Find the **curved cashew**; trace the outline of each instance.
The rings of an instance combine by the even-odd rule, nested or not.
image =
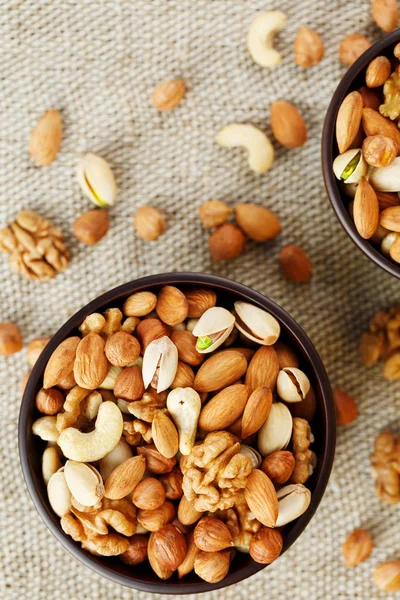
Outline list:
[[[88,433],[82,433],[78,429],[71,427],[64,430],[59,436],[58,443],[65,457],[80,462],[93,462],[101,459],[115,448],[121,438],[123,427],[123,423],[122,414],[117,405],[110,401],[106,401],[100,405],[97,418],[95,424],[95,429]]]
[[[286,26],[287,18],[283,12],[279,11],[268,11],[257,16],[251,24],[248,32],[247,41],[248,49],[254,61],[259,65],[263,67],[270,67],[275,66],[280,63],[282,59],[280,54],[273,48],[274,36]]]
[[[187,388],[176,388],[169,393],[167,400],[167,408],[179,432],[179,448],[182,455],[189,455],[193,447],[195,441],[197,429],[197,425],[201,408],[201,400],[199,394],[193,389],[189,387]]]
[[[63,468],[62,468],[52,475],[47,486],[47,492],[50,504],[55,513],[60,517],[62,517],[69,513],[71,508],[71,493],[66,482]]]
[[[33,424],[32,427],[32,433],[39,436],[43,441],[57,442],[59,437],[59,432],[56,425],[57,421],[56,416],[46,416],[38,418]]]
[[[62,466],[60,459],[60,452],[57,446],[47,447],[42,456],[42,474],[45,484],[47,485],[53,474],[57,472]]]
[[[266,134],[251,124],[244,124],[232,123],[219,131],[216,139],[217,143],[224,147],[233,147],[242,146],[248,150],[248,163],[250,168],[257,173],[264,173],[271,167],[274,157],[274,150],[272,145]]]

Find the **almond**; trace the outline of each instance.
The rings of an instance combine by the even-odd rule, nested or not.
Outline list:
[[[379,219],[379,206],[377,197],[374,190],[364,176],[357,187],[357,188],[354,200],[353,211],[353,216],[355,225],[358,232],[364,239],[368,239],[372,237],[378,227]]]
[[[214,307],[216,304],[217,297],[215,292],[211,289],[199,288],[194,288],[184,292],[188,303],[188,318],[197,318],[201,317],[204,312],[210,308]]]
[[[362,152],[364,160],[370,165],[374,167],[383,167],[387,166],[393,162],[397,155],[397,147],[395,143],[391,138],[380,135],[370,136],[366,137],[362,144]]]
[[[391,231],[400,232],[400,206],[393,206],[383,210],[380,216],[380,224],[384,227]]]
[[[190,331],[184,330],[174,330],[171,335],[171,339],[177,348],[179,360],[191,366],[199,366],[203,361],[204,355],[199,353],[196,349],[196,343],[197,339]]]
[[[363,103],[363,107],[372,109],[379,112],[379,107],[382,102],[380,91],[376,89],[369,88],[365,86],[362,86],[359,91],[361,95]]]
[[[61,145],[62,131],[62,123],[60,113],[55,109],[51,109],[44,114],[33,129],[30,136],[29,151],[33,159],[42,166],[48,166],[54,161]]]
[[[195,376],[192,368],[187,364],[181,361],[178,361],[178,365],[175,377],[170,387],[173,389],[180,387],[193,387]]]
[[[95,245],[105,236],[109,228],[109,218],[108,211],[103,209],[94,209],[83,214],[75,220],[73,227],[75,235],[79,241],[87,245]]]
[[[139,207],[134,216],[134,227],[140,238],[146,241],[155,241],[165,232],[166,226],[166,222],[161,212],[152,206],[144,205]]]
[[[333,394],[336,410],[336,420],[338,425],[346,425],[352,423],[356,419],[358,415],[358,411],[356,403],[354,399],[350,396],[344,392],[337,388],[333,388]]]
[[[260,387],[266,387],[274,391],[279,371],[279,363],[277,355],[273,347],[269,346],[263,346],[257,350],[250,362],[246,373],[245,384],[253,391]]]
[[[194,542],[199,549],[206,552],[214,552],[219,551],[234,545],[232,536],[227,526],[220,519],[210,516],[201,518],[194,530]]]
[[[297,108],[290,103],[285,101],[275,101],[271,107],[271,127],[274,136],[280,144],[290,149],[300,147],[304,145],[307,139],[307,128],[303,118]]]
[[[348,149],[349,149],[357,135],[360,127],[362,117],[363,105],[363,101],[360,93],[356,91],[353,91],[345,97],[339,109],[336,121],[336,137],[340,155]]]
[[[371,554],[373,547],[373,541],[369,532],[364,529],[355,529],[348,537],[342,546],[342,553],[346,567],[352,567],[357,565],[366,560]]]
[[[373,574],[373,580],[378,589],[388,593],[393,592],[395,593],[400,591],[400,560],[391,560],[384,562],[377,566]]]
[[[389,33],[395,30],[398,26],[399,14],[397,0],[374,0],[372,3],[372,16],[377,25],[384,31]]]
[[[238,204],[235,208],[235,218],[237,223],[246,234],[252,239],[259,242],[263,242],[275,238],[281,231],[281,226],[278,217],[271,211],[264,207],[253,204]]]
[[[274,486],[268,476],[262,471],[258,469],[253,469],[248,478],[245,490],[245,498],[250,510],[255,516],[257,520],[267,527],[274,527],[278,517],[278,500]]]
[[[321,38],[317,32],[305,26],[301,26],[298,31],[294,44],[294,48],[295,60],[298,65],[305,68],[308,68],[316,64],[321,61],[324,55],[324,45]]]
[[[84,389],[95,389],[100,386],[106,377],[109,369],[109,364],[104,352],[105,347],[105,343],[102,337],[98,334],[92,332],[82,339],[79,343],[76,352],[76,356],[74,364],[74,376],[77,384]]]
[[[178,507],[178,518],[181,523],[186,526],[191,525],[199,520],[203,514],[203,513],[196,510],[191,502],[188,501],[184,495],[183,495],[180,500]]]
[[[174,80],[167,80],[163,82],[155,88],[152,94],[152,102],[154,107],[158,110],[163,111],[167,111],[171,110],[177,106],[185,95],[186,88],[185,87],[185,81],[176,79]]]
[[[60,343],[58,347],[54,351],[50,357],[45,369],[43,379],[43,387],[47,389],[57,385],[62,380],[70,374],[74,367],[76,352],[78,345],[81,340],[78,336],[67,338],[67,339]]]
[[[179,439],[178,432],[174,424],[168,416],[161,412],[157,412],[152,422],[152,435],[155,447],[165,458],[172,458],[177,454],[179,447]]]
[[[312,264],[305,251],[301,247],[294,245],[288,245],[281,249],[279,260],[282,270],[286,278],[291,281],[299,283],[306,283],[311,279],[312,271]]]
[[[173,571],[182,563],[186,555],[187,547],[185,538],[181,531],[173,524],[167,524],[156,532],[151,533],[148,544],[148,556],[153,558],[152,562],[156,561],[160,569],[165,569]]]
[[[388,58],[384,56],[378,56],[370,62],[367,68],[366,75],[366,85],[370,88],[374,88],[382,86],[389,77],[391,73],[391,64]]]
[[[183,322],[187,318],[188,310],[188,304],[185,295],[177,288],[173,286],[166,286],[161,289],[158,295],[156,309],[157,314],[164,323],[173,327]]]
[[[383,116],[377,111],[370,108],[363,108],[362,115],[362,126],[367,137],[368,136],[382,135],[392,139],[395,143],[398,150],[400,149],[400,132],[396,125],[391,121]]]
[[[146,468],[146,459],[142,456],[135,456],[126,460],[115,468],[106,479],[104,483],[105,497],[114,500],[118,500],[124,498],[133,491],[142,478]]]
[[[348,35],[341,41],[339,49],[339,56],[342,62],[350,66],[371,46],[371,42],[364,36],[358,33]]]
[[[124,367],[133,362],[140,356],[140,345],[137,339],[131,335],[123,331],[119,331],[111,335],[107,340],[105,346],[105,353],[107,358],[112,365],[120,367]]]
[[[160,481],[151,477],[147,477],[138,483],[133,492],[132,501],[138,508],[148,510],[155,510],[164,504],[166,497],[164,487]]]
[[[248,400],[250,391],[245,385],[239,384],[235,384],[224,388],[217,394],[202,408],[199,419],[199,426],[206,431],[224,430],[228,427],[241,416]]]
[[[400,205],[400,199],[397,193],[391,192],[384,192],[376,191],[379,206],[379,210],[382,211],[392,206],[396,206]]]
[[[243,355],[233,350],[227,350],[214,354],[201,365],[196,375],[193,388],[200,392],[209,392],[224,388],[235,382],[243,376],[246,371],[247,365],[247,361]]]
[[[170,473],[176,464],[176,457],[170,458],[164,457],[156,448],[154,444],[148,444],[150,445],[136,447],[138,454],[144,456],[146,459],[146,463],[147,469],[153,473],[160,474]]]
[[[230,260],[238,257],[244,249],[246,240],[242,231],[234,225],[230,223],[225,223],[216,229],[209,237],[209,249],[212,259],[216,261],[223,260]]]
[[[36,407],[41,413],[48,415],[55,415],[60,412],[63,406],[64,402],[64,398],[61,392],[55,389],[51,388],[46,390],[42,387],[37,394],[35,399]]]
[[[291,367],[298,368],[299,364],[298,358],[292,348],[283,343],[283,342],[279,340],[274,344],[274,348],[277,354],[279,365],[279,367],[281,370],[287,367]]]
[[[165,525],[173,521],[175,517],[175,508],[173,503],[167,500],[159,508],[152,510],[139,509],[137,515],[138,521],[146,530],[153,532],[158,530]]]
[[[132,401],[141,399],[145,390],[143,382],[142,373],[140,369],[137,365],[124,368],[117,376],[114,387],[114,395],[118,398]]]
[[[155,318],[145,318],[138,324],[135,332],[139,341],[141,345],[142,355],[144,353],[148,345],[154,340],[165,336],[169,336],[170,332],[170,328],[166,324],[162,323],[159,319]]]
[[[216,227],[225,223],[229,217],[232,211],[228,205],[224,202],[219,200],[211,200],[202,204],[199,209],[199,213],[202,223],[205,228],[211,228]]]
[[[316,410],[316,398],[315,393],[312,387],[311,387],[305,398],[301,402],[291,403],[289,405],[289,409],[293,417],[303,418],[310,422],[313,418],[315,414]]]
[[[143,317],[147,315],[152,312],[155,308],[157,303],[157,296],[153,293],[148,291],[144,291],[133,294],[127,298],[123,305],[123,312],[125,316]]]
[[[241,433],[242,440],[258,431],[267,419],[271,408],[273,398],[271,390],[265,387],[259,387],[253,391],[248,400],[245,407],[242,418]]]

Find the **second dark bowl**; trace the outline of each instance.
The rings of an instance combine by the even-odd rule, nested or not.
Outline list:
[[[54,336],[41,354],[33,369],[25,390],[21,406],[19,425],[19,446],[22,469],[30,496],[39,514],[51,532],[62,545],[76,558],[99,574],[119,584],[144,591],[176,595],[190,593],[206,592],[238,582],[260,571],[264,566],[253,561],[248,555],[238,552],[226,577],[220,583],[210,584],[200,580],[193,572],[180,581],[176,575],[164,582],[157,577],[148,564],[140,564],[137,568],[124,565],[117,557],[109,558],[92,555],[83,549],[62,531],[59,519],[50,507],[41,471],[41,457],[46,444],[32,433],[32,424],[39,414],[35,406],[35,396],[41,385],[44,369],[53,351],[65,338],[76,334],[77,329],[87,315],[96,312],[101,312],[107,308],[121,305],[130,294],[143,290],[157,291],[164,285],[176,285],[180,287],[205,287],[217,291],[220,304],[232,307],[234,300],[246,301],[270,312],[280,322],[282,339],[290,344],[298,355],[302,368],[307,372],[316,395],[316,412],[312,425],[316,441],[314,447],[318,460],[316,470],[307,483],[312,492],[311,504],[305,513],[295,521],[285,526],[283,552],[296,540],[306,527],[315,512],[324,493],[332,467],[335,447],[336,419],[329,380],[318,353],[303,330],[283,309],[261,294],[239,283],[211,275],[192,273],[167,273],[143,278],[127,283],[108,292],[89,303],[68,320]]]
[[[358,233],[353,221],[348,212],[348,205],[350,200],[344,193],[333,172],[333,160],[339,153],[336,141],[335,129],[337,113],[342,102],[349,93],[365,85],[365,72],[370,62],[378,56],[383,55],[392,60],[394,47],[400,40],[400,28],[374,44],[358,58],[356,62],[350,66],[338,86],[331,100],[326,116],[322,136],[322,165],[325,184],[331,204],[341,224],[354,243],[376,264],[396,277],[400,279],[400,265],[394,262],[391,258],[386,256],[368,240],[362,238]]]

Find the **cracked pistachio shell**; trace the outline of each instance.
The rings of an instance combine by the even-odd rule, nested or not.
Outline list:
[[[167,399],[167,408],[179,432],[179,450],[182,455],[189,455],[194,445],[197,431],[197,426],[201,408],[201,400],[199,394],[193,389],[189,387],[185,388],[176,388],[169,393]]]
[[[246,302],[239,301],[234,303],[235,311],[237,316],[235,324],[237,328],[244,336],[257,343],[263,345],[271,345],[275,343],[279,337],[280,333],[280,325],[276,318],[266,311]]]
[[[147,346],[143,358],[142,375],[145,388],[149,386],[155,377],[154,385],[157,384],[156,392],[159,393],[170,387],[175,377],[178,365],[178,351],[174,343],[166,336],[154,340]]]
[[[197,352],[202,353],[210,353],[223,344],[224,341],[228,338],[232,331],[235,323],[235,318],[230,311],[222,307],[212,307],[205,311],[198,321],[193,329],[192,334],[198,338],[196,345]],[[205,348],[201,346],[199,338],[208,338],[209,336],[211,343]],[[220,333],[222,334],[214,339],[214,335]]]
[[[282,488],[277,492],[278,502],[278,517],[276,523],[276,527],[281,527],[301,516],[307,509],[311,501],[311,491],[302,484],[291,484]]]
[[[262,462],[262,458],[261,455],[257,450],[252,447],[245,444],[241,444],[240,447],[240,454],[241,454],[249,458],[252,462],[253,467],[254,469],[258,469]]]
[[[310,390],[310,382],[307,376],[300,369],[292,367],[286,367],[279,372],[277,380],[277,392],[279,397],[286,402],[292,403],[293,402],[301,402]]]
[[[400,192],[400,157],[396,157],[392,162],[392,163],[385,167],[373,168],[370,173],[369,182],[375,191],[390,192]]]
[[[341,178],[343,172],[351,161],[353,159],[356,157],[357,153],[360,153],[360,158],[358,164],[354,170],[345,181],[346,184],[358,183],[367,173],[368,166],[363,158],[361,149],[357,149],[348,150],[342,154],[338,155],[335,159],[333,163],[333,170],[335,175],[339,180],[343,181],[342,176]]]
[[[71,493],[67,484],[64,472],[64,467],[63,467],[52,475],[47,486],[47,492],[50,504],[55,513],[61,518],[70,512],[71,504]]]
[[[278,402],[272,404],[269,416],[259,431],[258,436],[258,448],[262,456],[266,456],[276,451],[284,449],[288,446],[291,438],[293,426],[293,420],[290,412],[286,405]]]
[[[117,189],[115,179],[112,171],[107,162],[101,157],[91,153],[87,153],[80,160],[77,167],[77,175],[80,186],[85,196],[98,206],[103,207],[111,206],[116,203]]]
[[[93,467],[84,463],[68,460],[64,467],[64,473],[67,484],[74,498],[81,504],[89,507],[95,505],[104,495],[104,489],[102,477],[98,471]]]

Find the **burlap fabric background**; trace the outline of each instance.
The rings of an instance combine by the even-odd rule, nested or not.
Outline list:
[[[379,368],[367,370],[358,363],[358,339],[374,311],[399,301],[399,282],[370,263],[345,236],[328,203],[320,169],[320,140],[323,118],[331,95],[344,70],[338,59],[338,42],[347,33],[359,31],[376,40],[382,35],[371,23],[369,1],[355,0],[316,1],[216,0],[3,0],[0,5],[1,89],[0,118],[0,226],[9,222],[20,208],[35,209],[62,228],[72,251],[71,268],[49,283],[35,284],[10,273],[5,255],[0,257],[1,318],[20,325],[25,340],[54,333],[67,317],[99,293],[142,275],[175,270],[213,272],[242,282],[272,297],[295,317],[317,345],[332,381],[359,399],[359,421],[339,432],[335,467],[325,498],[306,532],[276,565],[239,585],[203,596],[208,599],[222,598],[344,600],[383,598],[372,585],[371,572],[379,561],[400,556],[399,507],[386,507],[373,496],[369,461],[374,435],[387,425],[396,427],[400,402],[399,386],[383,381]],[[56,542],[36,514],[25,489],[19,465],[17,442],[17,420],[20,400],[19,385],[27,366],[24,352],[1,361],[0,564],[0,597],[5,600],[127,600],[134,597],[149,600],[154,596],[124,589],[98,576],[74,560]],[[211,264],[206,239],[197,215],[198,205],[209,198],[261,203],[279,213],[284,230],[275,244],[249,245],[247,252],[231,264]],[[249,172],[242,152],[221,149],[213,142],[218,129],[232,121],[250,121],[269,132],[269,105],[278,97],[297,103],[309,126],[309,139],[304,148],[290,152],[277,146],[276,162],[268,174],[259,177]],[[91,207],[79,191],[74,172],[79,153],[86,150],[103,155],[114,169],[119,187],[119,203],[111,212],[111,231],[98,246],[86,248],[71,235],[74,218]],[[272,72],[254,65],[246,50],[246,31],[256,12],[281,7],[290,19],[278,42],[284,62]],[[52,167],[34,167],[27,152],[28,133],[43,111],[54,105],[61,111],[65,127],[61,152]],[[285,282],[278,269],[278,252],[285,243],[298,243],[308,251],[314,265],[312,284],[301,286]],[[327,55],[318,66],[304,71],[294,64],[292,48],[295,33],[301,22],[316,29],[324,39]],[[376,543],[372,558],[352,571],[345,571],[339,549],[347,533],[359,524],[370,528]],[[143,202],[158,206],[167,217],[168,231],[156,244],[142,243],[133,232],[132,213]],[[180,107],[166,115],[155,112],[150,101],[151,91],[163,78],[184,77],[189,90]]]

